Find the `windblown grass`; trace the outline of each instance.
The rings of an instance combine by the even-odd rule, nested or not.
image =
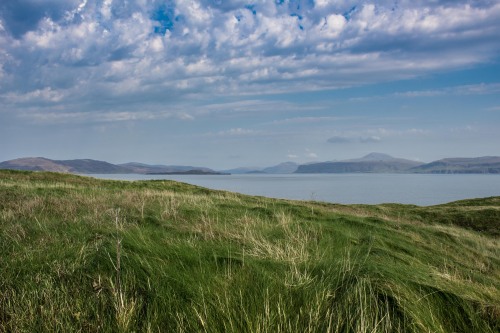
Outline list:
[[[129,182],[107,181],[62,174],[0,171],[0,332],[106,331],[187,332],[497,332],[500,328],[500,289],[499,198],[479,199],[431,207],[395,205],[337,205],[313,202],[298,202],[246,196],[168,181]]]

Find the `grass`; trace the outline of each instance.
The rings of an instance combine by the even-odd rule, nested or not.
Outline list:
[[[500,328],[500,198],[477,199],[430,207],[403,205],[344,205],[271,199],[210,190],[171,181],[109,181],[64,174],[0,171],[0,332],[52,332],[56,331],[149,332],[497,332]]]

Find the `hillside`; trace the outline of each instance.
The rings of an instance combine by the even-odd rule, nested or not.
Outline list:
[[[293,173],[297,170],[298,166],[299,165],[293,162],[285,162],[274,166],[265,168],[262,170],[264,173],[273,174],[288,174]]]
[[[296,171],[298,167],[298,164],[293,162],[284,162],[273,166],[263,168],[255,167],[242,167],[224,170],[220,172],[223,172],[233,174],[290,174]]]
[[[210,168],[187,166],[179,166],[151,165],[134,162],[116,165],[108,162],[89,159],[59,160],[53,160],[39,157],[37,158],[23,158],[1,162],[0,169],[39,171],[62,172],[67,173],[90,174],[127,174],[131,173],[146,174],[219,174]]]
[[[21,158],[0,163],[0,169],[59,172],[85,174],[124,174],[128,173],[143,174],[202,174],[206,175],[217,174],[280,174],[303,173],[500,173],[500,157],[460,158],[448,158],[426,164],[415,161],[393,157],[389,155],[380,153],[371,153],[361,158],[338,161],[321,162],[299,165],[293,162],[285,162],[270,167],[262,168],[243,167],[225,170],[218,172],[206,167],[174,165],[151,165],[134,162],[122,164],[114,164],[102,161],[87,159],[63,160],[53,160],[41,157],[35,158]]]
[[[373,153],[365,156],[359,159],[348,160],[342,161],[313,163],[299,166],[295,172],[296,173],[392,173],[405,172],[412,168],[421,165],[422,163],[405,159],[395,158],[385,154]]]
[[[91,174],[106,174],[123,173],[127,173],[130,171],[128,169],[123,167],[112,164],[107,162],[94,160],[90,159],[78,159],[74,160],[68,160],[54,161],[54,163],[68,167],[68,172],[74,173]]]
[[[172,166],[164,165],[150,165],[141,163],[131,162],[132,163],[119,164],[119,166],[124,167],[128,170],[129,173],[146,174],[158,174],[181,173],[194,173],[195,171],[200,174],[205,173],[205,174],[216,173],[214,170],[207,168],[203,167],[187,166],[182,166],[170,165]]]
[[[493,173],[497,174],[500,173],[500,157],[494,157],[486,156],[488,157],[468,158],[448,158],[439,160],[413,168],[409,171],[416,173],[437,173],[441,174],[446,173]]]
[[[56,172],[94,174],[102,173],[106,174],[117,173],[130,173],[129,169],[106,162],[88,159],[62,160],[53,160],[39,157],[37,158],[22,158],[6,161],[0,163],[0,169],[22,170],[39,171],[47,171]]]
[[[55,161],[48,159],[40,157],[33,158],[29,157],[30,158],[22,158],[1,162],[0,163],[0,169],[26,170],[37,171],[67,172],[70,172],[70,167],[60,164]]]
[[[137,331],[190,332],[497,332],[500,328],[500,247],[499,242],[500,198],[477,199],[430,207],[398,205],[344,205],[271,199],[211,190],[171,181],[111,181],[58,173],[15,171],[0,171],[0,332]]]

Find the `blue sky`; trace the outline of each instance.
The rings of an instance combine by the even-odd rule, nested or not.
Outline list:
[[[161,0],[3,0],[0,4],[0,161],[33,155],[57,159],[92,158],[118,163],[133,161],[151,163],[201,165],[219,169],[240,166],[266,166],[285,161],[301,163],[354,158],[372,152],[383,152],[399,157],[428,161],[451,156],[469,157],[500,154],[500,0],[349,1],[305,0],[267,0],[249,1],[195,0],[191,1]]]

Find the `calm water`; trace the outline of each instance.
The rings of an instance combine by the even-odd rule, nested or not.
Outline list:
[[[352,203],[367,204],[390,203],[388,202],[422,205],[433,205],[462,199],[495,196],[500,196],[500,175],[459,175],[381,174],[308,174],[274,175],[251,174],[247,175],[150,175],[125,174],[127,175],[92,175],[99,178],[129,180],[169,179],[201,186],[213,189],[219,189],[253,195],[302,200],[313,200],[348,204]]]

